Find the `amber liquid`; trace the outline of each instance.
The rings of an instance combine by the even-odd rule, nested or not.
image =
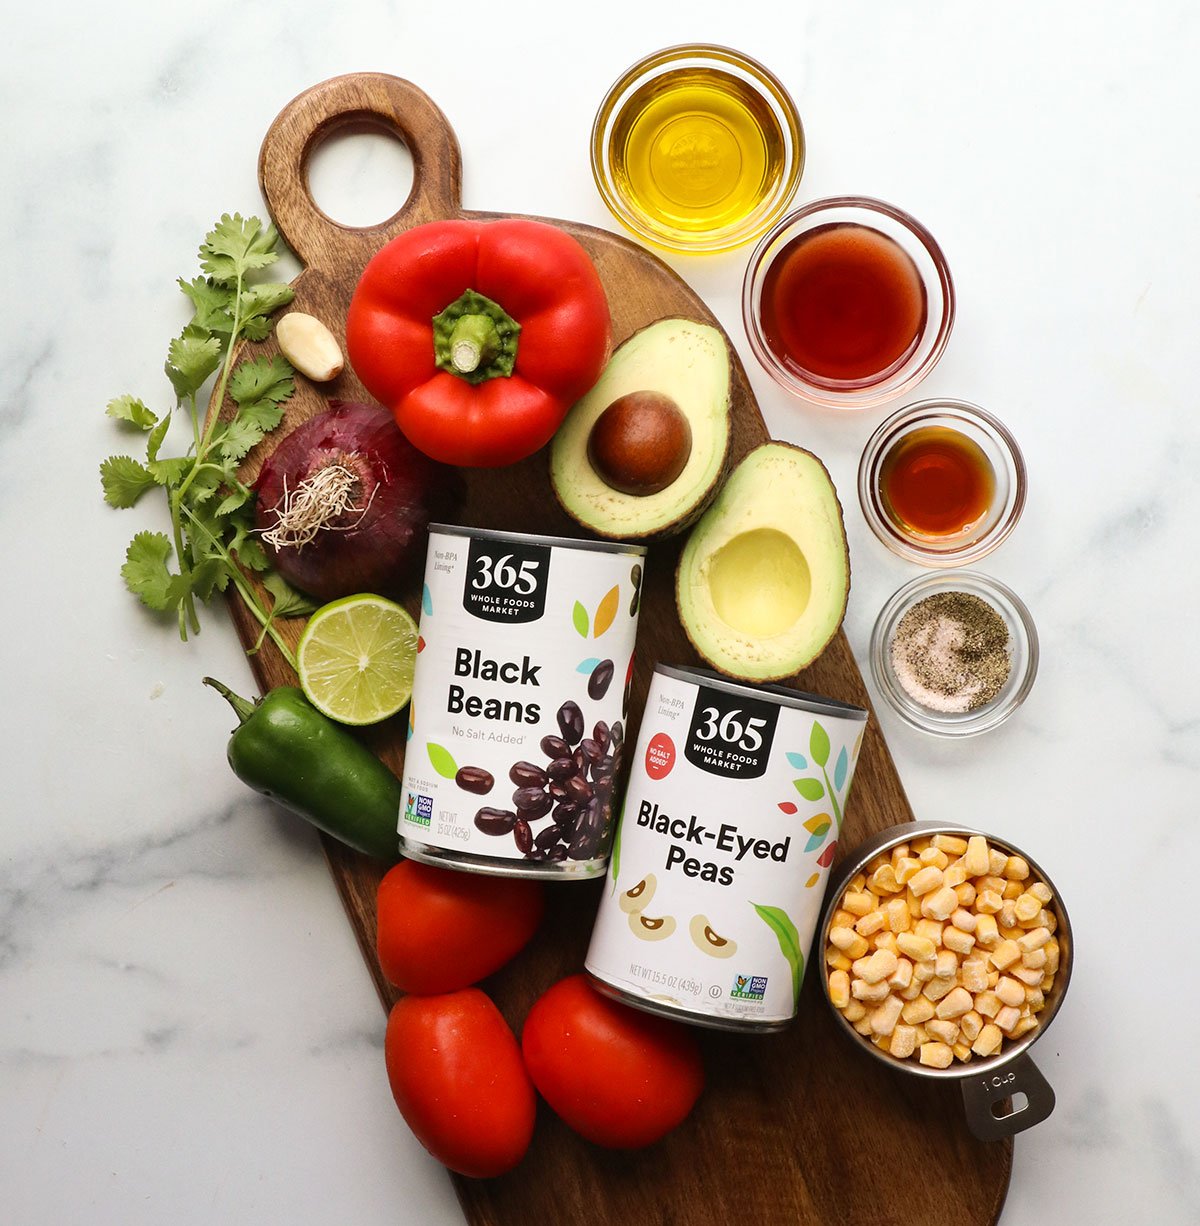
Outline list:
[[[736,224],[750,214],[776,187],[782,177],[786,155],[785,138],[773,110],[753,88],[733,74],[699,66],[668,73],[645,85],[630,98],[613,130],[610,145],[614,179],[630,206],[656,226],[694,235]]]
[[[920,427],[900,439],[882,461],[880,472],[880,493],[885,511],[903,533],[944,540],[970,533],[988,515],[996,488],[995,470],[979,444],[955,430],[940,426]]]
[[[797,236],[777,253],[764,277],[760,308],[763,333],[769,346],[784,366],[795,368],[799,374],[834,383],[868,385],[888,377],[908,359],[918,345],[927,317],[927,299],[921,276],[911,257],[897,242],[873,228],[850,223],[833,223]]]

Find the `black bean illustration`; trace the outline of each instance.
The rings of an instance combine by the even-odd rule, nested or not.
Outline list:
[[[614,662],[610,659],[606,659],[599,662],[592,671],[588,680],[587,689],[589,697],[596,701],[602,699],[608,691],[614,675]]]
[[[601,760],[604,756],[604,750],[596,740],[591,738],[583,738],[576,752],[582,755],[589,766]]]
[[[642,566],[638,563],[634,563],[631,569],[630,578],[635,590],[640,591],[643,571]]]
[[[517,818],[512,828],[517,850],[527,856],[533,848],[533,838],[531,829],[527,821],[523,818]]]
[[[526,761],[518,761],[510,769],[509,775],[510,781],[520,787],[544,787],[548,780],[547,774],[543,768],[533,763]]]
[[[581,776],[574,776],[567,780],[564,786],[568,799],[577,802],[586,802],[592,798],[592,788]]]
[[[568,743],[560,738],[548,735],[542,738],[540,745],[542,751],[547,757],[554,759],[569,756],[571,751]]]
[[[552,818],[556,825],[563,827],[570,827],[576,819],[579,809],[579,803],[565,800],[558,803],[553,811]]]
[[[474,819],[475,826],[483,833],[496,836],[506,834],[513,830],[517,818],[515,812],[489,807],[482,807],[477,812]]]
[[[535,846],[546,852],[560,842],[561,832],[558,827],[551,825],[542,830],[535,838]]]
[[[605,721],[599,720],[594,727],[592,737],[595,740],[602,750],[607,750],[610,743],[610,730],[608,725]]]
[[[557,721],[563,738],[569,746],[574,746],[581,740],[584,734],[585,727],[582,713],[578,705],[571,700],[567,700],[562,704],[557,713]]]
[[[561,862],[567,859],[568,849],[566,845],[559,844],[549,849],[547,856],[547,860],[551,862]]]
[[[513,804],[524,819],[529,820],[534,820],[547,814],[550,810],[553,802],[551,797],[543,789],[535,787],[518,788],[513,794]]]
[[[483,768],[472,766],[463,766],[456,772],[455,781],[458,787],[466,791],[476,794],[483,795],[491,791],[494,784],[494,778],[492,774]]]
[[[560,783],[578,773],[578,768],[573,753],[553,760],[547,768],[547,773],[550,779]]]
[[[614,722],[610,729],[610,733],[611,743],[614,748],[614,752],[622,746],[624,741],[624,728],[622,722],[618,720]]]

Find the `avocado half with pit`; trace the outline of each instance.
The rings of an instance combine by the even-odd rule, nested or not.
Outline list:
[[[716,670],[739,679],[761,682],[788,678],[815,660],[841,627],[848,599],[850,566],[841,506],[826,468],[814,454],[788,443],[771,442],[754,449],[736,467],[715,500],[694,527],[680,557],[676,577],[677,606],[681,623],[697,652]]]
[[[694,521],[715,494],[726,466],[730,437],[731,362],[728,344],[719,328],[686,318],[665,318],[645,327],[624,341],[615,351],[595,386],[573,407],[553,438],[549,470],[555,495],[567,514],[597,536],[622,540],[666,537],[682,530]]]

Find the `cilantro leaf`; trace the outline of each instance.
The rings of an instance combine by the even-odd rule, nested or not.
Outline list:
[[[217,507],[215,512],[218,517],[224,517],[243,507],[253,494],[252,489],[238,481],[234,481],[232,490]]]
[[[180,401],[194,394],[221,363],[222,347],[218,338],[210,334],[207,330],[190,323],[180,335],[171,342],[165,369]]]
[[[162,460],[152,460],[147,463],[147,468],[155,482],[160,486],[169,488],[178,485],[196,463],[192,457],[179,457]]]
[[[255,217],[244,219],[236,213],[223,215],[215,227],[207,236],[199,252],[201,267],[219,283],[232,285],[247,272],[268,266],[279,258],[274,249],[277,240],[277,234],[273,225],[269,225],[264,229],[260,220]]]
[[[128,456],[114,454],[100,464],[100,475],[105,501],[114,508],[126,508],[134,506],[141,496],[156,485],[154,476],[140,463]]]
[[[316,602],[305,594],[292,587],[278,571],[272,571],[263,578],[262,583],[271,593],[274,599],[270,614],[272,618],[283,618],[307,616],[316,610],[318,606]]]
[[[142,401],[127,394],[111,399],[106,406],[106,414],[116,419],[125,421],[144,430],[150,430],[156,425],[159,419]]]
[[[209,278],[197,277],[187,283],[180,277],[177,282],[183,292],[192,301],[195,311],[192,323],[201,328],[214,332],[229,333],[233,327],[232,310],[235,295],[232,289]]]
[[[209,600],[214,591],[224,591],[230,580],[228,568],[221,558],[207,557],[193,568],[190,575],[191,581],[191,589],[197,597],[204,601]]]
[[[265,317],[293,300],[294,292],[291,286],[286,283],[264,282],[254,286],[243,293],[240,308],[242,319],[247,322]]]
[[[126,551],[126,561],[121,570],[127,588],[149,607],[162,612],[181,600],[180,577],[168,570],[167,561],[171,554],[171,544],[166,535],[160,532],[142,531],[134,537]]]
[[[277,404],[289,398],[294,390],[293,369],[283,356],[276,355],[271,357],[261,356],[257,359],[242,361],[234,371],[228,385],[229,396],[240,405],[264,399],[269,400]]]
[[[265,429],[259,424],[242,414],[239,415],[228,423],[219,440],[219,451],[222,458],[231,461],[240,461],[264,437]]]

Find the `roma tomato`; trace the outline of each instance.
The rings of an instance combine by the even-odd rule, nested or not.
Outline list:
[[[492,1178],[515,1168],[529,1147],[536,1116],[536,1096],[514,1035],[492,1001],[478,989],[470,988],[440,996],[411,996],[400,999],[390,1013],[385,1039],[385,1058],[390,1087],[401,1114],[421,1144],[440,1162],[462,1176]]]
[[[704,1072],[697,1041],[682,1025],[629,1008],[601,995],[582,973],[560,981],[541,996],[529,1012],[522,1032],[522,1048],[526,1066],[535,1086],[553,1110],[574,1130],[598,1145],[613,1148],[639,1148],[657,1141],[686,1118],[704,1086]]]
[[[443,869],[413,861],[402,861],[384,875],[377,892],[377,953],[382,971],[388,981],[410,994],[438,994],[456,991],[487,977],[515,956],[532,937],[544,913],[544,890],[540,881],[500,878]]]

